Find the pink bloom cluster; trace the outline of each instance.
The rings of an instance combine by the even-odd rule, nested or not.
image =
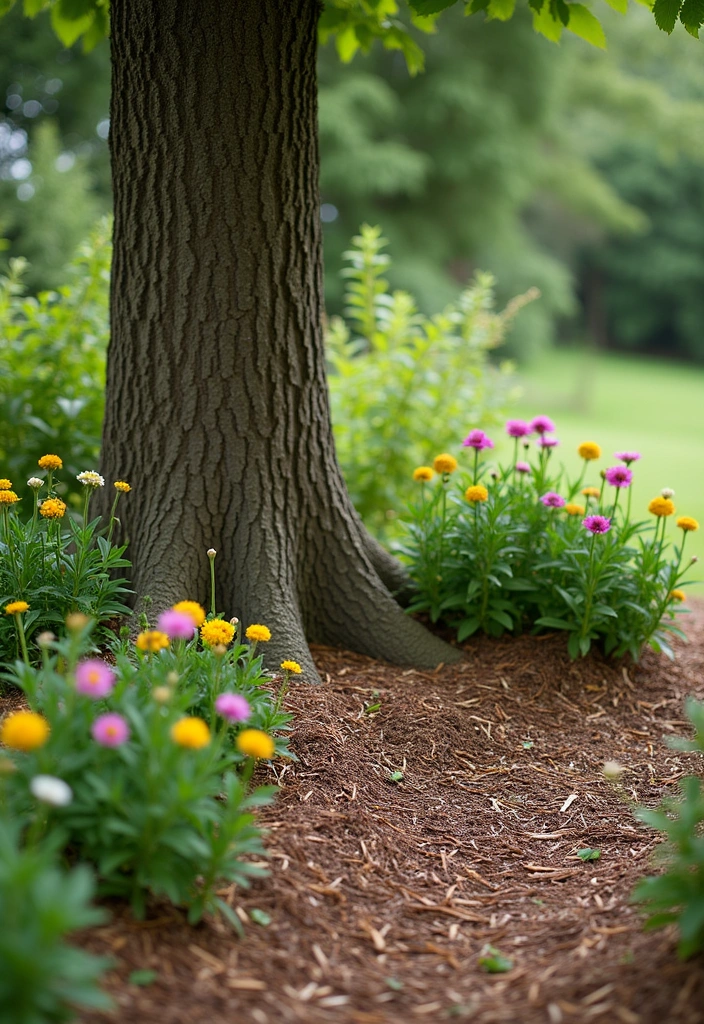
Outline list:
[[[169,609],[161,614],[157,621],[157,629],[167,635],[171,639],[193,639],[195,627],[192,617],[185,613],[173,609]]]
[[[625,466],[617,466],[606,469],[604,476],[607,482],[614,487],[622,488],[627,487],[631,484],[633,477],[633,472]]]
[[[115,681],[115,673],[103,662],[97,659],[89,659],[79,663],[76,668],[75,683],[77,692],[96,700],[106,697],[112,692]]]
[[[605,516],[597,515],[591,515],[582,520],[582,524],[587,530],[594,534],[603,534],[609,531],[611,527],[611,520]]]
[[[509,436],[515,438],[519,438],[524,437],[531,433],[531,426],[526,422],[522,420],[509,420],[506,424],[506,431]]]
[[[518,461],[515,466],[516,471],[523,473],[531,473],[531,468],[530,464],[524,461]]]
[[[566,503],[563,497],[555,492],[548,492],[539,499],[547,507],[556,508],[560,508],[564,507]]]
[[[627,466],[633,462],[638,461],[641,457],[640,452],[624,451],[622,452],[616,452],[614,457],[626,463]]]
[[[239,694],[227,693],[222,693],[216,698],[215,705],[215,709],[217,713],[230,722],[244,722],[251,716],[251,709],[249,703],[245,697]]]
[[[91,733],[96,742],[105,747],[117,747],[128,741],[130,734],[129,725],[124,717],[117,713],[106,713],[97,717],[93,723]]]
[[[483,430],[477,428],[470,431],[469,435],[464,439],[462,443],[464,447],[471,447],[478,451],[494,448],[494,443],[486,434]]]

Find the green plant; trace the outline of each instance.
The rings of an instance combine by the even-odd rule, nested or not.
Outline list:
[[[7,820],[3,814],[0,818],[0,980],[0,1020],[9,1024],[46,1024],[68,1020],[73,1017],[73,1008],[79,1006],[109,1009],[112,1003],[96,984],[110,962],[69,946],[64,939],[71,932],[103,922],[106,914],[90,905],[94,884],[92,872],[84,865],[67,871],[56,864],[56,851],[46,845],[22,846],[20,822]]]
[[[390,258],[382,251],[387,243],[378,227],[363,225],[350,250],[344,254],[351,265],[341,272],[346,281],[346,321],[333,317],[327,335],[327,355],[333,371],[329,379],[337,453],[355,506],[370,527],[381,533],[393,517],[407,478],[415,464],[428,459],[431,434],[441,447],[452,442],[462,428],[470,407],[476,420],[486,425],[496,422],[511,395],[511,365],[505,362],[498,367],[491,364],[488,354],[501,344],[507,328],[519,309],[538,294],[534,290],[516,299],[500,314],[493,310],[493,277],[479,272],[455,304],[430,318],[419,313],[413,298],[407,292],[391,291],[383,276],[390,266]]]
[[[679,781],[681,799],[667,799],[659,809],[638,808],[637,815],[642,821],[665,834],[666,842],[657,850],[657,860],[666,867],[662,874],[641,880],[634,891],[633,897],[647,913],[646,928],[653,929],[675,922],[679,931],[679,955],[685,958],[704,948],[704,796],[700,777],[689,776]],[[694,740],[674,739],[669,744],[675,748],[704,754],[704,704],[691,699],[686,704],[686,713],[695,730]]]

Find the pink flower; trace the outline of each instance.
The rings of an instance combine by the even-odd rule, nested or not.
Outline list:
[[[546,433],[552,432],[556,429],[554,423],[546,416],[536,416],[531,422],[530,427],[531,431],[542,435]]]
[[[539,499],[546,507],[557,508],[562,508],[566,503],[564,498],[555,492],[548,492]]]
[[[624,466],[617,466],[606,469],[604,476],[607,482],[612,486],[622,488],[627,487],[631,484],[633,476],[633,472],[628,468]]]
[[[594,534],[603,534],[609,531],[611,527],[611,521],[609,518],[599,515],[591,515],[582,520],[582,524],[586,529]]]
[[[91,726],[91,734],[96,742],[105,747],[117,747],[128,741],[130,734],[130,729],[126,720],[122,715],[115,713],[106,713],[97,717]]]
[[[640,453],[628,451],[614,453],[615,457],[620,460],[626,463],[627,466],[633,462],[638,461],[641,457]]]
[[[509,436],[515,438],[523,437],[531,433],[531,428],[529,424],[522,420],[509,420],[506,424],[506,431]]]
[[[541,448],[548,449],[558,446],[560,442],[554,438],[550,438],[542,436],[538,439],[537,443]]]
[[[215,702],[215,709],[221,716],[231,722],[244,722],[251,716],[251,709],[249,703],[245,697],[239,694],[227,693],[223,693],[218,696]]]
[[[76,687],[77,692],[95,699],[103,698],[110,694],[114,686],[115,674],[105,663],[97,659],[89,659],[78,664],[75,675]]]
[[[467,447],[471,447],[479,451],[486,449],[490,449],[494,448],[494,443],[486,434],[482,429],[473,429],[466,438],[462,442],[463,446]]]
[[[157,620],[157,630],[161,631],[172,639],[193,639],[195,627],[191,616],[183,612],[172,609],[169,609],[162,613]]]
[[[515,466],[516,471],[523,473],[531,473],[531,467],[528,462],[522,461],[518,461]]]

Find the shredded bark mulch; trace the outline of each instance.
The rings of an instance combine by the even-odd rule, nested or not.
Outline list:
[[[704,1022],[704,956],[678,962],[674,929],[644,934],[638,910],[628,901],[633,884],[651,868],[658,835],[635,820],[629,801],[655,806],[665,794],[676,794],[678,779],[702,769],[701,756],[671,751],[665,739],[688,731],[682,705],[688,693],[704,698],[704,604],[693,603],[694,613],[686,622],[691,644],[679,647],[675,664],[649,653],[640,665],[609,663],[597,655],[572,664],[562,637],[478,640],[466,645],[466,662],[432,672],[396,668],[343,652],[320,648],[314,652],[325,685],[293,689],[287,702],[296,719],[292,743],[298,763],[278,763],[267,773],[280,786],[280,797],[261,817],[268,830],[271,874],[248,890],[224,891],[246,926],[243,941],[220,921],[189,928],[182,913],[164,904],[153,908],[150,919],[138,923],[123,906],[111,906],[112,922],[85,937],[85,946],[115,958],[107,985],[118,1006],[113,1014],[84,1014],[84,1024],[118,1020],[139,1024],[330,1022],[364,1024],[465,1019],[478,1023]],[[477,962],[489,943],[515,964],[508,973],[488,975]],[[616,760],[625,768],[620,794],[601,775],[606,760]],[[129,984],[130,972],[149,969],[157,973],[150,985]],[[582,862],[578,850],[599,849],[600,859]]]

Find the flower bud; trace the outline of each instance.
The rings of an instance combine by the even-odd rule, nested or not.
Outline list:
[[[207,550],[207,554],[210,559],[214,559],[217,553],[215,549],[214,548],[210,548]]]
[[[663,488],[661,492],[662,497],[667,499],[671,499],[675,495],[675,491],[670,488]]]
[[[32,477],[27,480],[28,486],[34,490],[39,490],[43,486],[44,482],[41,478]]]
[[[66,625],[68,630],[72,632],[79,632],[85,628],[90,621],[87,616],[80,612],[73,612],[66,616]]]
[[[236,627],[239,623],[239,619],[237,617],[233,617],[229,620],[230,624]]]
[[[171,687],[175,687],[179,681],[179,677],[178,673],[174,671],[170,671],[166,677],[166,683]]]
[[[607,761],[604,765],[602,770],[605,777],[609,780],[614,781],[620,778],[624,770],[624,769],[617,761]]]
[[[693,555],[690,560],[690,564],[695,564],[699,561],[699,557],[697,555]]]
[[[36,640],[39,647],[44,648],[49,647],[52,642],[56,640],[56,637],[54,633],[50,631],[45,631],[37,635]]]
[[[223,644],[215,644],[211,649],[213,654],[219,657],[223,657],[227,652],[227,647]]]
[[[172,690],[167,686],[157,686],[152,692],[153,699],[160,703],[165,703],[172,697]]]

